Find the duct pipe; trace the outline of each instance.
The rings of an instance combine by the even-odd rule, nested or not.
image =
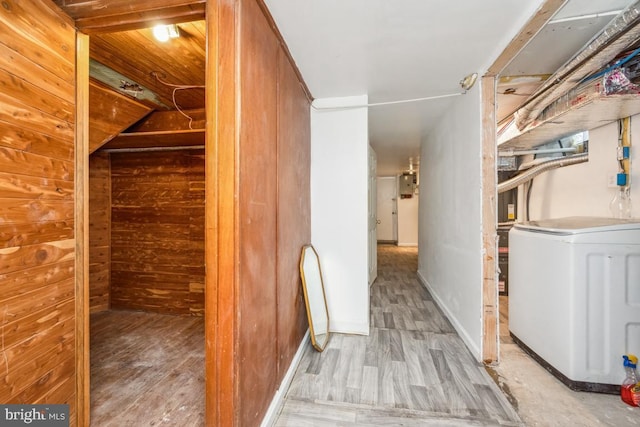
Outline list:
[[[499,151],[498,156],[501,157],[508,157],[524,155],[533,154],[542,154],[565,153],[574,153],[579,150],[575,147],[568,147],[566,148],[540,149],[524,150],[513,150]]]
[[[519,186],[520,185],[533,179],[540,174],[549,170],[580,163],[588,161],[588,153],[585,153],[577,155],[550,160],[534,167],[521,174],[501,183],[497,185],[498,191],[497,189],[498,194],[508,191]]]
[[[607,65],[619,52],[632,46],[640,36],[640,1],[636,1],[615,18],[579,53],[557,71],[514,113],[517,128],[521,131],[531,124],[540,113],[553,101],[573,88],[586,77]]]
[[[615,16],[619,15],[624,10],[613,10],[613,11],[598,13],[586,14],[582,15],[563,18],[549,20],[548,24],[554,24],[563,23],[596,18],[602,17]]]

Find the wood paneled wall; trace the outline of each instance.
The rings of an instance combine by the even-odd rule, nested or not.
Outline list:
[[[89,268],[90,275],[89,284],[90,300],[90,312],[104,311],[110,309],[110,275],[111,265],[110,261],[111,233],[111,186],[110,159],[108,153],[98,152],[90,156],[89,161]]]
[[[310,241],[310,141],[309,102],[290,62],[257,0],[241,0],[240,5],[240,89],[241,117],[239,141],[239,267],[238,296],[239,311],[238,330],[238,373],[239,419],[236,425],[249,426],[259,425],[307,329],[298,266],[301,247]]]
[[[278,44],[255,1],[243,1],[240,38],[242,42],[240,54],[241,73],[240,176],[239,226],[240,240],[239,299],[240,324],[238,341],[240,357],[246,362],[240,366],[239,387],[242,407],[239,425],[246,426],[258,425],[277,388],[277,290],[276,286],[277,232],[277,82]]]
[[[111,230],[111,307],[115,309],[130,309],[182,315],[203,315],[204,304],[204,150],[181,150],[134,153],[111,153],[111,185],[112,191]]]
[[[277,333],[278,355],[278,383],[282,380],[300,344],[301,339],[308,326],[299,269],[300,253],[303,245],[311,243],[310,168],[310,103],[286,54],[280,49],[278,75],[279,88],[278,101],[278,199],[277,243],[278,247],[277,270]]]
[[[1,330],[0,365],[0,403],[66,403],[70,405],[71,425],[75,425],[75,308],[74,171],[75,85],[75,30],[72,22],[58,11],[52,2],[36,0],[4,0],[0,9],[0,134],[0,318]]]

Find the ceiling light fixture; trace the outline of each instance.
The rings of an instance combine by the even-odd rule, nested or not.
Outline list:
[[[462,87],[465,92],[472,88],[475,83],[477,79],[478,75],[477,73],[473,73],[464,77],[460,82],[461,87]]]
[[[180,36],[178,25],[172,24],[170,25],[156,25],[153,29],[153,34],[156,39],[161,42],[166,42],[170,39],[177,38]]]

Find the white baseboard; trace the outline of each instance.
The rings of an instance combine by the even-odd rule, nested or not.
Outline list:
[[[402,243],[398,242],[397,246],[400,247],[417,247],[418,245],[418,243]]]
[[[466,329],[460,324],[455,316],[433,288],[420,272],[418,270],[417,275],[421,283],[429,292],[438,306],[444,313],[465,344],[477,361],[481,362],[481,353],[480,349],[470,337]]]
[[[279,387],[274,396],[260,425],[262,427],[271,427],[276,420],[283,404],[285,394],[288,390],[305,350],[306,346],[309,341],[309,330],[307,330],[302,340],[296,353],[293,358],[289,367]]]

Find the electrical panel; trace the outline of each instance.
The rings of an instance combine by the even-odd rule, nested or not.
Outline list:
[[[416,186],[417,182],[417,178],[416,174],[411,174],[405,173],[400,176],[399,181],[399,193],[401,198],[410,198],[413,196]]]

